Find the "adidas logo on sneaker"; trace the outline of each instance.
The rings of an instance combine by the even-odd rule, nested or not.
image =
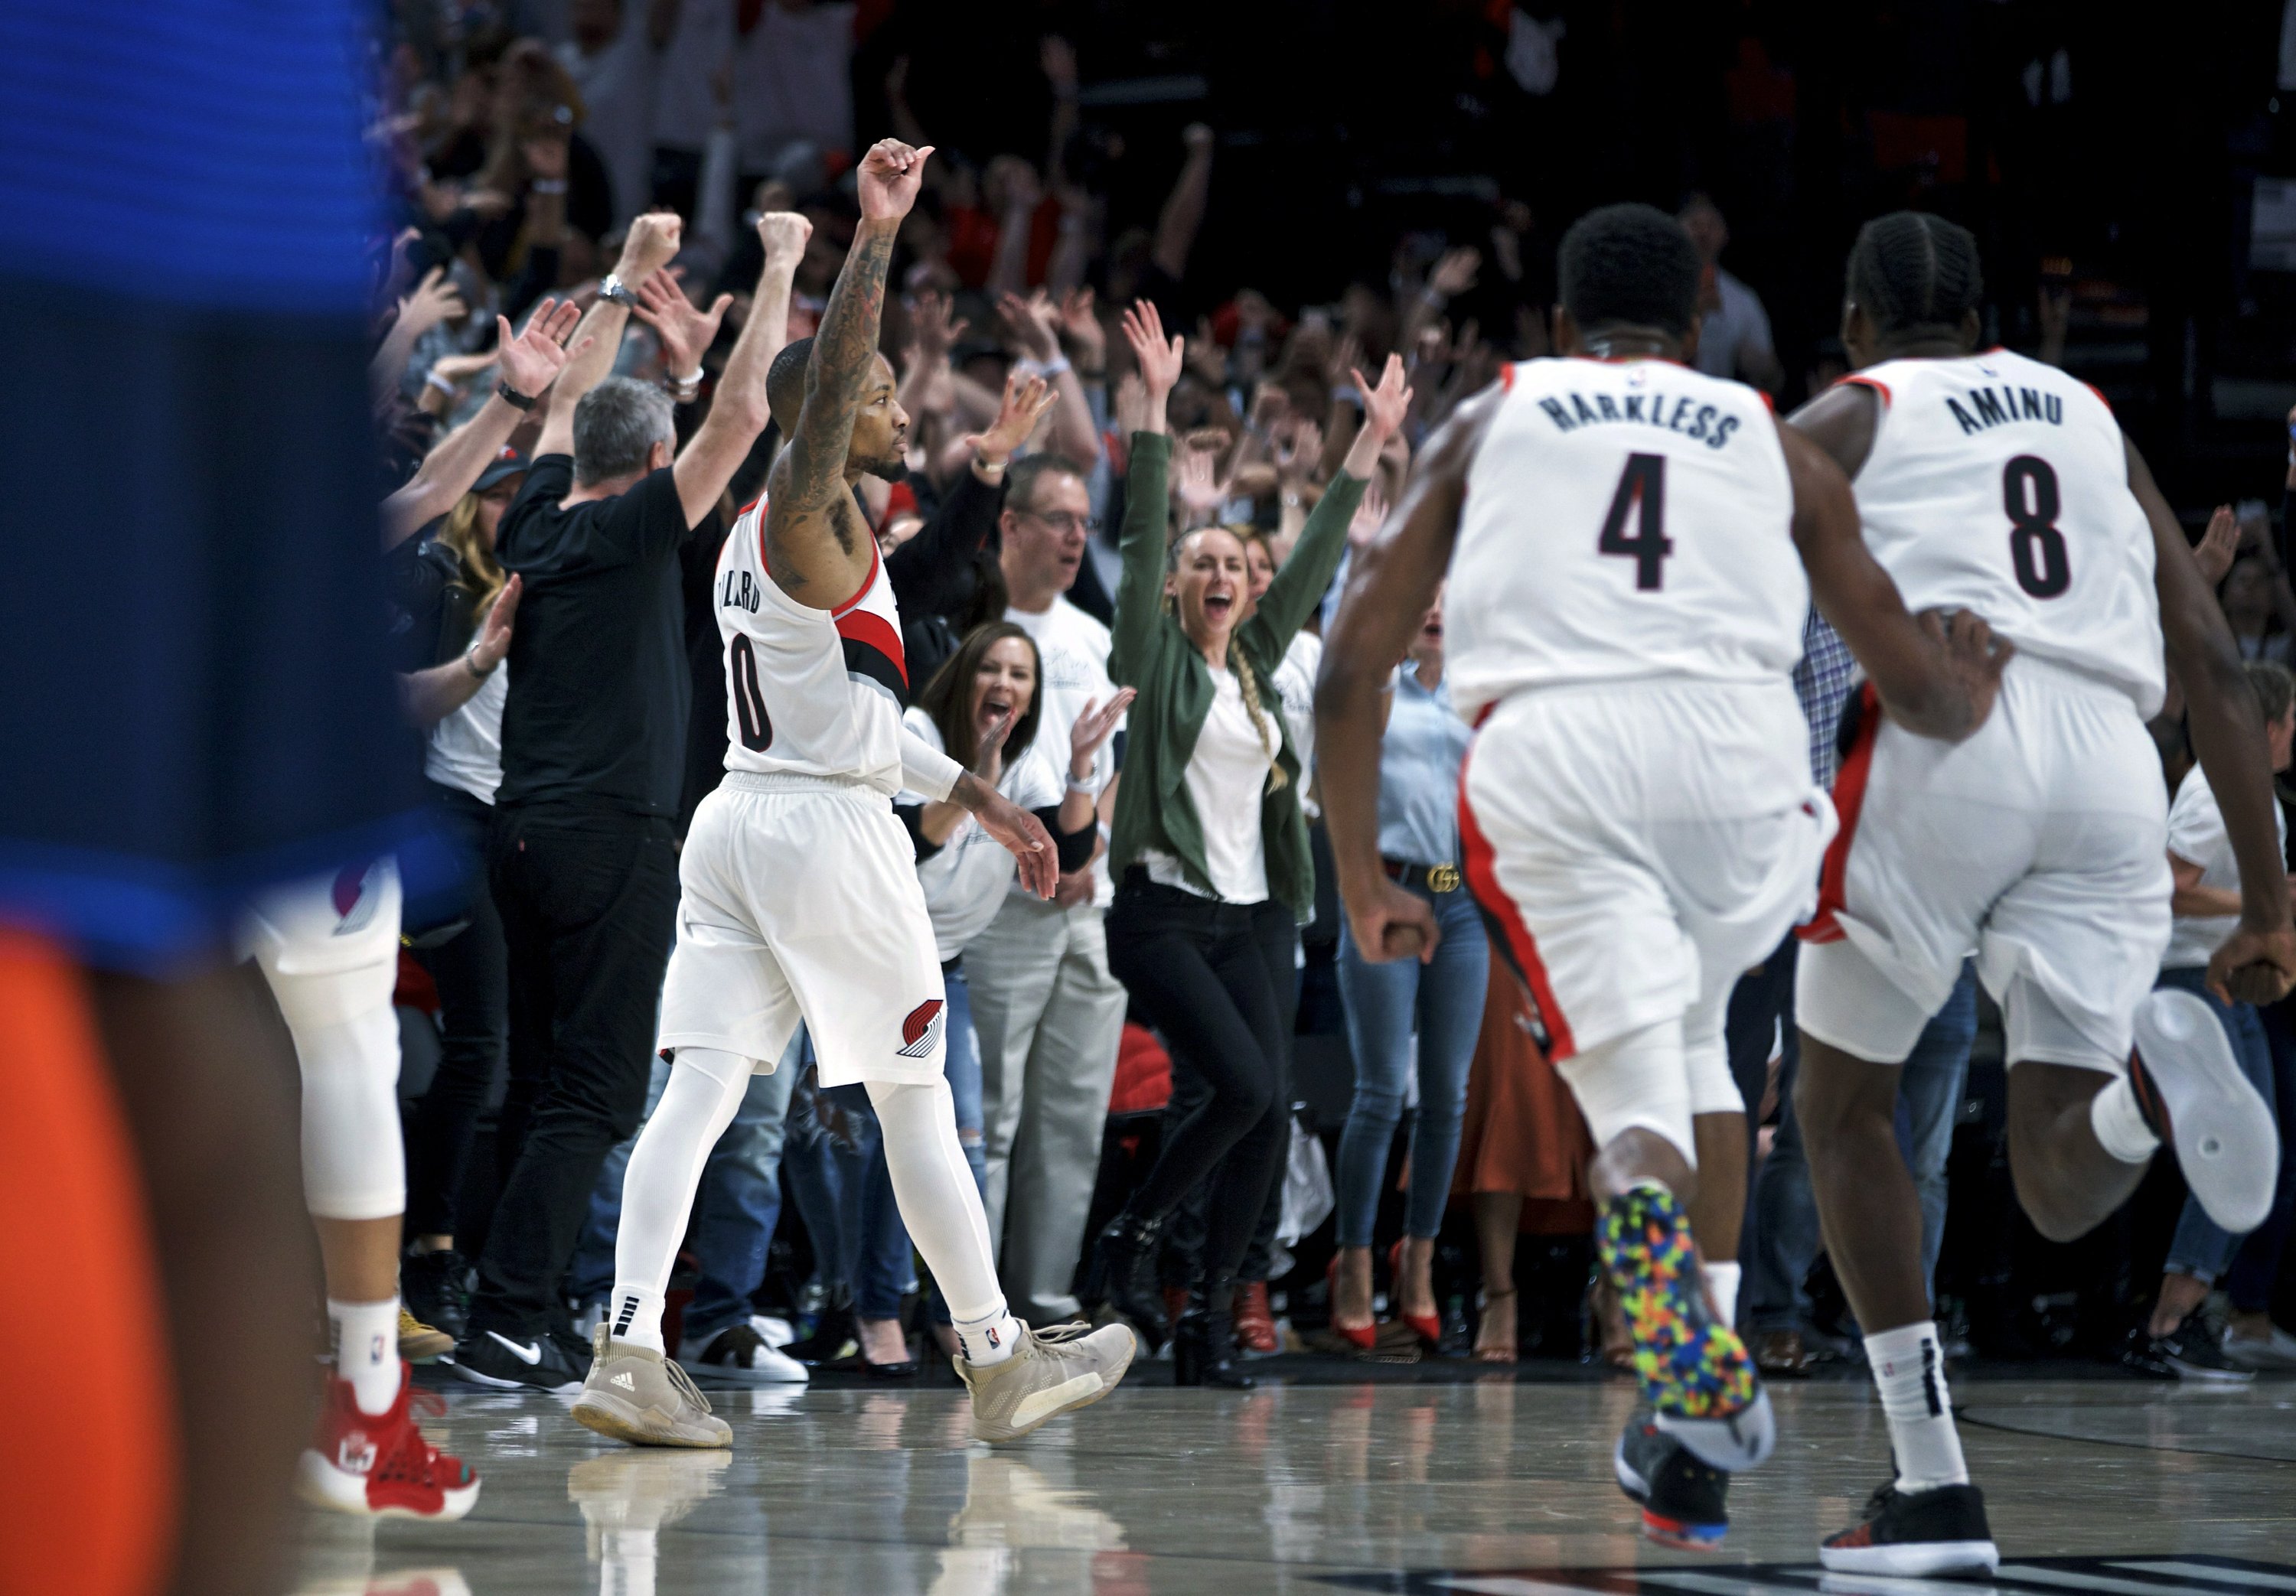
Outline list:
[[[610,1383],[619,1387],[634,1391],[636,1383],[632,1375],[626,1371],[611,1376]]]

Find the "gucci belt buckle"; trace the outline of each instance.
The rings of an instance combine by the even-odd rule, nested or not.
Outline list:
[[[1456,864],[1447,862],[1427,867],[1426,882],[1430,890],[1436,894],[1447,894],[1459,888],[1462,884],[1462,875]]]

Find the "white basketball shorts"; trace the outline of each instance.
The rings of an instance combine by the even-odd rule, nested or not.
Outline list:
[[[241,917],[236,936],[238,954],[257,961],[291,1027],[334,1026],[379,1006],[388,1009],[397,981],[403,892],[395,862],[388,856],[273,888],[258,896]]]
[[[908,835],[881,791],[818,778],[735,773],[699,805],[682,855],[676,937],[663,994],[660,1045],[710,1047],[750,1058],[763,1074],[775,1067],[800,1019],[808,1028],[823,1086],[869,1082],[930,1084],[944,1073],[946,1008],[940,965]]]
[[[1814,903],[1819,861],[1834,825],[1832,806],[1808,777],[1807,723],[1788,683],[1722,683],[1672,678],[1523,692],[1504,701],[1487,718],[1471,746],[1462,777],[1461,824],[1468,879],[1497,937],[1536,998],[1557,1063],[1633,1031],[1687,1015],[1702,996],[1717,1001],[1742,971],[1768,954]]]
[[[1827,855],[1819,913],[1805,930],[1797,978],[1797,1023],[1810,1035],[1871,1062],[1901,1063],[1974,953],[1981,980],[2002,1005],[2009,1062],[2036,1060],[2118,1072],[2126,1066],[2136,1007],[2153,984],[2170,931],[2166,792],[2156,749],[2126,693],[2063,667],[2022,653],[2009,663],[1993,714],[1977,733],[1958,745],[1922,738],[1888,723],[1866,696],[1861,725],[1834,787],[1843,827]]]

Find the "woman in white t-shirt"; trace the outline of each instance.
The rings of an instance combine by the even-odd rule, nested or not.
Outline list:
[[[2284,1155],[2275,1204],[2249,1246],[2215,1224],[2189,1196],[2172,1240],[2150,1322],[2132,1330],[2124,1360],[2157,1374],[2163,1366],[2185,1379],[2241,1379],[2252,1369],[2296,1369],[2296,1338],[2273,1326],[2267,1309],[2296,1202],[2296,1169]],[[2246,1003],[2225,1003],[2206,987],[2209,958],[2239,924],[2241,880],[2220,809],[2204,773],[2196,768],[2185,775],[2175,796],[2169,817],[2169,861],[2174,879],[2172,933],[2157,984],[2195,993],[2219,1016],[2242,1071],[2278,1115],[2284,1147],[2296,1125],[2296,1079],[2278,1067],[2259,1010]],[[2296,676],[2277,662],[2254,661],[2246,667],[2263,711],[2272,769],[2286,770],[2296,737]],[[2197,1314],[2212,1285],[2223,1280],[2234,1310],[2221,1347],[2212,1340]],[[2279,814],[2282,847],[2286,846],[2286,815]]]
[[[918,694],[904,723],[922,740],[954,757],[1016,804],[1033,811],[1054,835],[1062,871],[1082,869],[1091,857],[1097,838],[1095,759],[1135,695],[1128,689],[1078,715],[1063,751],[1037,746],[1042,713],[1040,659],[1034,640],[1022,627],[1001,620],[977,627]],[[962,959],[963,948],[994,919],[1014,878],[1013,855],[988,837],[963,807],[904,792],[895,804],[916,846],[918,872],[943,965],[946,992],[946,1073],[955,1102],[958,1135],[977,1183],[985,1187],[981,1070]],[[898,1338],[898,1303],[856,1301],[865,1356],[873,1338],[883,1338],[888,1353]],[[852,1272],[857,1283],[898,1273],[872,1270],[864,1259]],[[906,1248],[897,1220],[882,1228]],[[875,1237],[880,1228],[864,1224],[860,1234]],[[867,1110],[858,1102],[846,1104],[849,1114]]]

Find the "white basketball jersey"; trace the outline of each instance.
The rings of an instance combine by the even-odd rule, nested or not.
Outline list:
[[[721,552],[716,573],[717,613],[725,645],[729,697],[727,770],[859,780],[890,797],[901,790],[900,718],[908,691],[898,609],[881,558],[873,556],[870,577],[858,595],[833,611],[802,606],[781,590],[767,571],[764,544],[765,501],[761,498],[741,513]]]
[[[2108,405],[2092,389],[2053,367],[2002,349],[1959,358],[1884,361],[1846,380],[1873,389],[1882,400],[1871,453],[1854,481],[1866,544],[1915,611],[1938,607],[1969,609],[2022,651],[2090,673],[2125,691],[2145,718],[2157,712],[2164,689],[2163,649],[2154,579],[2155,552],[2148,520],[2128,485],[2124,441]]]
[[[1771,410],[1759,391],[1663,361],[1540,358],[1506,368],[1503,393],[1470,471],[1446,599],[1446,674],[1457,711],[1472,724],[1489,705],[1526,688],[1665,675],[1732,682],[1784,680],[1799,659],[1810,594],[1791,534],[1792,492]]]

